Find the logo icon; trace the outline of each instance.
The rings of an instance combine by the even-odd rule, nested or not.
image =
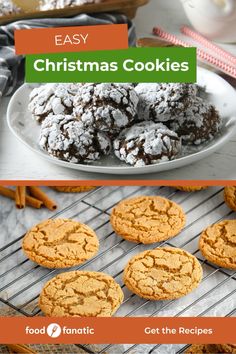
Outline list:
[[[47,329],[47,333],[49,337],[54,338],[56,338],[60,336],[61,332],[61,328],[58,324],[54,323],[53,323],[49,325],[48,325]]]

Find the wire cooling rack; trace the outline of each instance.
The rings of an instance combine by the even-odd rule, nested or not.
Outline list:
[[[121,286],[125,296],[124,302],[116,314],[121,317],[136,316],[158,317],[163,316],[175,317],[180,316],[234,316],[236,309],[236,273],[216,266],[203,259],[198,249],[198,241],[201,231],[209,225],[226,218],[230,219],[235,218],[235,214],[224,204],[222,187],[212,187],[197,193],[186,193],[167,187],[101,187],[80,196],[64,209],[52,216],[54,217],[72,218],[87,224],[95,230],[100,241],[100,247],[99,254],[82,265],[71,269],[84,269],[105,272],[113,276]],[[192,293],[178,300],[166,301],[151,301],[140,298],[129,291],[122,282],[122,275],[124,267],[131,257],[142,250],[168,245],[174,247],[181,247],[195,255],[201,263],[203,268],[203,280],[199,287]],[[187,224],[179,235],[170,240],[151,245],[134,244],[122,239],[114,233],[109,221],[111,209],[122,199],[136,196],[138,195],[158,195],[166,197],[182,205],[187,217]],[[0,248],[0,301],[26,316],[33,316],[42,315],[37,305],[38,298],[44,283],[62,271],[46,269],[39,266],[26,259],[21,249],[21,242],[24,234]],[[118,351],[117,346],[107,344],[100,348],[98,354],[105,352],[110,353],[182,353],[186,346],[182,345],[169,346],[163,345],[127,345]],[[94,353],[88,346],[80,346],[89,353]]]

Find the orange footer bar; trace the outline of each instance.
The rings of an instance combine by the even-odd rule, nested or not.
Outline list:
[[[218,318],[214,317],[208,318],[140,318],[54,318],[35,317],[33,318],[19,317],[0,317],[0,343],[21,344],[28,343],[26,344],[62,343],[66,344],[70,343],[89,344],[103,344],[107,343],[116,344],[183,344],[212,343],[216,344],[231,343],[235,343],[236,339],[235,334],[236,318]]]

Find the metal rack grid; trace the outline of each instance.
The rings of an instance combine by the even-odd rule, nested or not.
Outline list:
[[[198,238],[203,228],[214,222],[227,218],[235,218],[235,214],[225,205],[222,194],[223,188],[213,187],[197,193],[186,193],[167,187],[101,187],[82,196],[60,212],[56,213],[53,217],[73,218],[89,225],[95,230],[100,241],[100,253],[84,264],[70,269],[86,269],[106,272],[113,276],[123,289],[125,297],[124,301],[116,315],[125,317],[130,316],[203,316],[207,315],[232,316],[236,313],[236,272],[231,271],[220,268],[204,260],[198,250]],[[139,298],[127,290],[122,282],[122,275],[125,264],[135,254],[143,250],[162,246],[167,245],[174,247],[182,247],[196,256],[202,264],[204,273],[203,281],[197,290],[182,299],[169,301],[159,301],[155,302]],[[109,222],[110,211],[120,200],[137,195],[161,195],[181,204],[187,216],[187,224],[181,233],[172,239],[152,245],[134,244],[120,238],[113,231]],[[0,301],[26,316],[34,316],[42,314],[37,306],[37,301],[41,288],[46,281],[61,271],[45,269],[26,259],[21,250],[21,242],[23,234],[0,249],[0,279]],[[134,344],[126,347],[123,353],[139,352],[139,345]],[[146,348],[146,353],[158,353],[162,345],[153,345]],[[112,354],[113,345],[104,345],[100,352],[110,350]],[[184,345],[175,347],[175,353],[181,353],[184,349]],[[93,353],[88,346],[82,346],[89,353]],[[143,347],[140,352],[144,353]]]

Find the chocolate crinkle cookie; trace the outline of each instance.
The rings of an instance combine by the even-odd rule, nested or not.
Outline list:
[[[20,13],[21,11],[21,9],[14,4],[11,0],[0,0],[0,17],[3,16],[8,16],[14,14]]]
[[[39,7],[40,10],[42,11],[46,11],[56,9],[62,9],[68,7],[78,6],[88,4],[92,4],[101,2],[103,0],[40,0]]]
[[[193,100],[196,96],[198,91],[197,85],[193,84],[171,83],[162,83],[158,84],[154,83],[141,83],[136,86],[135,89],[139,96],[139,101],[138,110],[139,120],[152,120],[156,122],[164,122],[175,119],[176,116],[186,110],[191,105]]]
[[[34,89],[33,90],[30,95],[30,102],[28,107],[34,118],[40,123],[50,114],[56,115],[61,114],[71,114],[73,110],[73,104],[74,98],[81,84],[53,84],[49,83],[49,84],[42,85]]]
[[[137,112],[137,107],[139,99],[137,94],[131,84],[102,83],[98,84],[85,84],[80,87],[78,94],[75,98],[74,103],[74,115],[83,122],[86,127],[93,127],[99,131],[107,132],[112,135],[117,134],[124,128],[128,127],[133,122]]]
[[[75,163],[87,162],[88,163],[99,159],[103,155],[109,154],[111,149],[111,143],[109,138],[104,134],[91,129],[85,128],[81,121],[76,120],[70,115],[53,115],[46,118],[42,124],[39,145],[44,150],[50,155],[59,159],[70,162]]]
[[[168,161],[177,157],[181,150],[181,141],[177,134],[170,130],[164,125],[161,123],[156,123],[149,121],[136,124],[129,128],[123,130],[114,142],[114,151],[116,156],[121,160],[131,165],[138,167],[157,163],[161,161]]]
[[[172,130],[176,132],[182,138],[183,144],[190,144],[199,145],[207,141],[211,140],[216,136],[220,129],[222,122],[221,118],[218,111],[210,104],[199,97],[196,97],[194,103],[183,113],[178,116],[178,118],[173,121],[168,123],[168,127]]]

